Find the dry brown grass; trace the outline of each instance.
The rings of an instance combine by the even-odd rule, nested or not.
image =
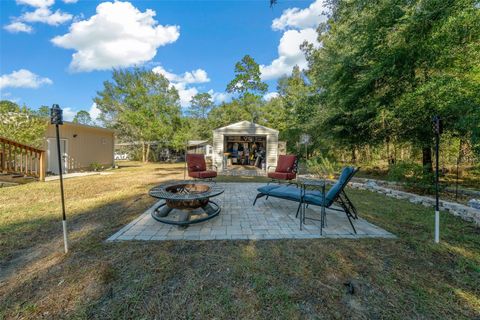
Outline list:
[[[419,206],[364,191],[351,190],[350,194],[364,217],[398,235],[398,240],[365,239],[359,240],[208,241],[130,242],[105,243],[105,239],[149,207],[153,201],[145,194],[151,186],[161,181],[183,177],[183,165],[140,165],[131,163],[107,176],[92,176],[66,180],[67,211],[71,240],[71,252],[66,255],[62,254],[62,247],[58,182],[34,183],[0,190],[0,244],[1,248],[0,319],[76,318],[85,319],[167,319],[210,318],[227,319],[282,318],[286,319],[313,318],[363,319],[380,318],[433,318],[469,319],[480,316],[480,233],[478,228],[448,215],[441,216],[444,228],[440,245],[432,245],[432,211]],[[355,294],[348,294],[344,282],[354,283]]]

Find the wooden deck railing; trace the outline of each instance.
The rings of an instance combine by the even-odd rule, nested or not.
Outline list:
[[[45,177],[45,151],[40,149],[23,144],[4,138],[0,137],[0,172],[12,174],[22,174],[37,178],[41,181],[44,181]]]

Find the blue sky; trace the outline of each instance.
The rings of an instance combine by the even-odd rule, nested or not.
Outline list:
[[[103,81],[109,80],[112,67],[143,66],[164,74],[180,92],[183,107],[187,105],[191,96],[197,92],[210,92],[218,102],[229,98],[224,92],[227,84],[233,77],[234,64],[246,54],[250,54],[262,67],[262,76],[269,85],[269,92],[274,92],[277,78],[283,74],[288,74],[295,63],[305,68],[305,60],[297,45],[305,40],[316,43],[315,28],[322,19],[323,4],[319,1],[281,1],[272,9],[267,0],[249,1],[104,1],[82,0],[0,0],[1,29],[0,34],[0,98],[11,100],[35,109],[42,105],[60,104],[66,111],[67,119],[80,109],[96,112],[92,106],[92,99],[103,86]]]

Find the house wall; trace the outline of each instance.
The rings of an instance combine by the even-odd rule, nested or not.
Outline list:
[[[60,139],[67,139],[67,173],[84,169],[89,169],[92,163],[98,163],[108,168],[114,166],[114,134],[112,130],[69,123],[64,123],[60,128]],[[48,125],[45,137],[46,137],[45,148],[47,156],[46,162],[48,166],[48,146],[47,139],[56,137],[55,129],[55,125]]]

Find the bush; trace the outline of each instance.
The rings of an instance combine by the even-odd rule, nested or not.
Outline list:
[[[95,162],[90,164],[90,169],[93,171],[102,171],[104,169],[103,165],[102,165],[98,163]]]
[[[339,167],[337,163],[325,157],[320,156],[312,158],[307,161],[308,172],[317,176],[332,179],[338,171]]]
[[[398,162],[389,166],[389,170],[387,176],[388,180],[398,182],[405,183],[406,186],[421,192],[428,193],[432,193],[435,191],[434,176],[433,172],[424,169],[422,165],[413,162],[404,161]]]

